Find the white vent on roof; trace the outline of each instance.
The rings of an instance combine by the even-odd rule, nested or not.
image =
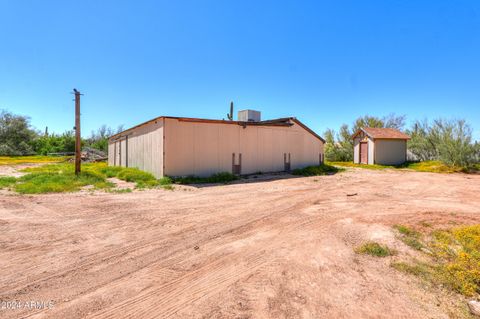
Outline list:
[[[261,121],[261,114],[259,111],[251,110],[242,110],[238,112],[238,121],[249,122],[257,122]]]

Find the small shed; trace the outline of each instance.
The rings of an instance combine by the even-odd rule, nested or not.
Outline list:
[[[399,165],[407,161],[407,142],[411,137],[396,129],[390,128],[361,128],[353,135],[354,145],[354,163],[361,164]]]

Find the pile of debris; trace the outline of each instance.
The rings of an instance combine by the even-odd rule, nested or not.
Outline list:
[[[99,162],[108,160],[108,157],[106,153],[102,151],[95,149],[87,147],[85,147],[81,152],[81,158],[82,162]],[[75,157],[68,159],[68,162],[75,162]]]
[[[87,162],[94,162],[105,161],[109,158],[105,152],[95,149],[87,147],[83,149],[81,153],[81,157],[82,161]]]

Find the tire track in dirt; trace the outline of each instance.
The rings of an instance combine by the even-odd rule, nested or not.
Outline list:
[[[27,287],[20,288],[16,287],[12,292],[21,290],[22,294],[30,292],[32,286],[37,291],[40,284],[44,283],[48,286],[54,286],[61,285],[63,281],[71,279],[77,273],[84,272],[83,268],[87,266],[94,266],[98,262],[105,262],[110,259],[116,259],[131,252],[135,252],[140,248],[144,248],[153,246],[158,243],[150,241],[146,242],[141,242],[127,247],[118,251],[114,249],[107,252],[107,256],[100,259],[86,261],[80,264],[76,264],[64,271],[48,277],[44,277],[36,281],[31,281]],[[220,238],[230,234],[234,235],[238,232],[242,233],[242,229],[249,229],[255,232],[256,224],[263,223],[270,219],[276,219],[289,214],[289,213],[297,204],[278,211],[272,216],[271,212],[265,212],[264,216],[252,215],[256,218],[249,218],[248,222],[241,220],[236,220],[235,225],[226,230],[224,224],[218,223],[218,227],[221,231],[212,236],[208,236],[203,240],[207,242],[214,238]],[[125,274],[122,277],[128,276],[137,271],[154,263],[159,259],[165,259],[178,252],[182,252],[185,247],[182,245],[176,248],[178,249],[168,256],[158,257],[150,263]],[[189,236],[196,241],[191,243],[201,242],[196,234]],[[55,285],[55,278],[59,278],[61,280]],[[137,257],[144,260],[145,254]],[[164,241],[160,246],[164,246],[168,243]],[[176,242],[175,238],[168,241]],[[110,280],[116,280],[119,278],[110,278]],[[184,235],[182,241],[187,239]],[[17,293],[12,297],[18,297]],[[272,223],[270,228],[275,226]],[[209,230],[209,235],[213,232]],[[303,206],[309,204],[301,204]],[[116,260],[117,264],[120,261]]]
[[[338,257],[335,252],[329,252],[328,244],[352,236],[342,253],[351,254],[350,246],[362,238],[364,230],[370,227],[357,224],[359,220],[369,224],[399,221],[409,214],[426,211],[429,207],[443,204],[435,198],[443,196],[455,203],[451,206],[468,213],[478,201],[472,198],[479,187],[464,188],[455,175],[446,184],[434,184],[440,177],[411,173],[405,174],[361,171],[330,177],[303,178],[245,185],[217,186],[186,194],[179,192],[142,192],[119,196],[107,195],[88,197],[89,204],[79,209],[78,202],[86,199],[83,195],[63,195],[11,198],[12,203],[3,207],[13,207],[13,200],[34,201],[41,197],[42,205],[56,212],[64,208],[74,210],[60,217],[67,234],[78,237],[86,230],[101,233],[93,239],[102,243],[98,248],[73,254],[69,249],[71,243],[58,235],[63,229],[47,226],[38,229],[42,242],[33,242],[32,253],[36,245],[55,245],[53,249],[63,250],[61,255],[42,260],[36,265],[26,259],[28,251],[21,250],[22,259],[14,258],[13,264],[25,261],[28,278],[7,277],[5,283],[11,282],[9,291],[13,296],[25,287],[19,297],[31,299],[40,296],[60,298],[52,311],[15,313],[16,317],[82,318],[88,315],[92,317],[174,317],[178,315],[230,314],[235,318],[243,313],[255,317],[259,314],[259,307],[268,307],[263,299],[256,303],[256,297],[262,296],[262,291],[256,285],[259,276],[264,276],[267,282],[273,278],[269,273],[288,269],[292,277],[301,280],[303,271],[308,271],[310,264],[300,263],[311,256],[302,243],[321,256],[326,255],[331,268],[322,265],[320,278],[335,278],[334,272],[343,272],[342,277],[356,276],[347,265],[337,268]],[[309,297],[329,296],[316,306],[318,316],[324,309],[329,313],[352,316],[353,312],[341,312],[341,305],[325,291],[314,290]],[[233,286],[245,294],[246,305],[238,307],[220,308],[221,312],[211,312],[218,298],[218,308],[228,305],[225,294]],[[393,316],[400,314],[398,307],[386,308],[360,292],[361,302],[376,310],[392,310]],[[375,291],[375,281],[365,279],[375,277],[373,273],[356,279],[359,291]],[[14,229],[20,229],[24,235],[31,225],[17,222],[3,236],[9,239],[14,235]],[[353,225],[346,228],[353,233],[342,234],[345,229],[332,226],[333,222],[348,217]],[[284,262],[286,257],[291,258],[290,252],[301,259],[294,269]],[[270,285],[270,293],[276,294],[275,289],[295,289],[299,286]],[[55,261],[58,268],[46,275],[39,272]],[[118,233],[120,238],[114,246],[107,245],[109,236]],[[456,197],[459,189],[470,202],[459,203]],[[357,191],[363,186],[358,196],[346,198],[345,193]],[[395,301],[403,294],[398,292],[397,297],[385,296],[387,302]],[[428,185],[416,196],[419,182]],[[15,257],[10,250],[0,256]],[[348,286],[348,279],[341,288],[344,293]],[[407,186],[413,181],[418,185],[411,189]],[[243,283],[247,278],[253,278],[248,286]],[[315,244],[307,245],[307,240],[313,240]],[[294,296],[287,291],[283,296]],[[317,242],[328,247],[318,247]],[[65,259],[71,256],[74,262]],[[417,304],[408,304],[417,309]],[[369,314],[368,309],[360,313]],[[51,213],[45,210],[46,217]]]
[[[179,241],[179,236],[183,240],[189,239],[183,235],[189,230],[183,229],[181,231],[168,235],[173,238],[165,239],[165,235],[160,235],[148,237],[148,239],[131,244],[118,249],[118,247],[104,250],[84,257],[84,261],[74,264],[70,267],[62,270],[53,275],[35,280],[24,280],[29,283],[23,287],[16,286],[10,290],[4,291],[2,295],[8,294],[14,292],[11,290],[28,290],[28,286],[37,286],[43,282],[47,281],[51,281],[56,278],[65,277],[70,274],[75,272],[80,268],[87,268],[93,265],[98,261],[105,263],[123,256],[125,258],[129,253],[148,248],[152,248],[151,250],[168,246],[171,247],[171,244]],[[217,237],[235,230],[237,228],[245,225],[245,221],[241,220],[237,220],[235,225],[232,225],[230,229],[225,230],[225,225],[221,222],[215,223],[213,231]],[[253,223],[265,217],[266,216],[255,216],[249,223]],[[174,253],[185,248],[183,246],[179,246]],[[190,237],[196,237],[200,239],[197,234],[191,234]],[[160,258],[167,258],[170,256],[163,256]],[[210,240],[208,236],[205,240]],[[16,285],[20,284],[17,280]],[[220,230],[217,232],[214,230],[216,229]],[[208,225],[210,228],[212,225]]]
[[[241,279],[250,275],[269,263],[275,263],[277,259],[272,259],[272,253],[283,244],[288,235],[296,231],[310,229],[327,231],[328,225],[319,228],[318,224],[325,224],[325,218],[308,216],[300,218],[297,223],[286,223],[282,226],[270,224],[268,228],[278,230],[274,236],[267,238],[257,245],[263,248],[260,253],[256,247],[248,247],[243,251],[229,255],[205,265],[201,268],[176,279],[165,285],[146,291],[123,303],[114,305],[110,308],[90,316],[94,318],[117,318],[119,309],[123,309],[122,316],[127,317],[158,318],[168,318],[174,315],[188,304],[190,305],[199,299],[209,297]],[[265,232],[266,228],[257,228],[258,231]],[[150,307],[147,305],[155,305]]]
[[[279,226],[280,221],[277,217],[289,215],[292,211],[297,211],[302,207],[309,204],[302,203],[302,204],[293,205],[275,216],[265,216],[251,221],[249,227],[241,226],[236,229],[235,228],[231,229],[220,236],[213,236],[219,238],[220,242],[213,244],[220,246],[226,242],[228,243],[232,241],[238,240],[238,236],[247,234],[248,235],[254,234],[257,232],[267,232],[273,230],[271,229],[278,231],[277,237],[285,236],[285,231],[283,227]],[[189,256],[188,251],[179,251],[180,254],[172,257],[166,260],[161,260],[157,263],[153,263],[137,269],[131,273],[115,280],[116,284],[109,284],[109,290],[122,289],[121,287],[124,285],[128,286],[124,279],[126,277],[132,277],[133,273],[143,271],[145,267],[156,269],[162,269],[174,267],[179,260],[188,260]],[[290,225],[284,221],[282,223],[291,228],[302,227],[312,223],[315,219],[310,216],[304,217],[302,215],[298,215],[297,220],[297,224]],[[101,287],[97,287],[90,292],[93,294]],[[202,269],[209,266],[207,265],[202,265]],[[206,239],[205,243],[209,243],[211,241]],[[231,259],[230,255],[224,258]],[[150,273],[155,273],[154,269]],[[240,228],[244,231],[239,232]]]

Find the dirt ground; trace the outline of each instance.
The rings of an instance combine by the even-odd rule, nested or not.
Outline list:
[[[331,176],[277,179],[206,187],[181,187],[174,191],[153,190],[114,194],[100,192],[27,196],[0,193],[0,301],[53,301],[51,309],[0,309],[0,318],[351,318],[455,318],[464,304],[456,302],[454,296],[435,294],[419,280],[399,272],[390,266],[392,260],[416,254],[396,238],[391,225],[398,223],[413,225],[425,221],[438,226],[480,222],[480,176],[457,174],[448,175],[400,171],[379,171],[355,169]],[[376,240],[398,250],[400,256],[379,258],[355,254],[354,249],[365,240]]]

